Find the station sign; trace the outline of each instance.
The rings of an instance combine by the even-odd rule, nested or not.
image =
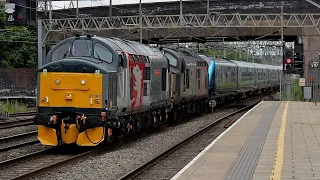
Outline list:
[[[5,5],[5,12],[6,12],[8,16],[7,21],[11,22],[14,21],[13,13],[15,12],[15,3],[11,3],[7,2]]]
[[[305,86],[305,78],[300,78],[299,81],[299,86]]]
[[[311,65],[312,68],[318,68],[319,66],[319,62],[312,62]]]

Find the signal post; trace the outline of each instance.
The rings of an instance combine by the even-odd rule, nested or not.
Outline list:
[[[287,98],[290,99],[290,93],[292,88],[291,85],[292,85],[291,78],[291,74],[299,74],[303,79],[304,73],[304,62],[303,45],[302,43],[298,43],[299,39],[298,38],[296,42],[295,40],[294,48],[285,48],[287,47],[283,46],[283,66],[284,82],[283,84],[285,88],[287,91]],[[302,88],[302,92],[304,91],[303,87],[300,88]]]

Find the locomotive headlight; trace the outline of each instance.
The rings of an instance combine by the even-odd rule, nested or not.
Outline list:
[[[86,83],[86,82],[83,78],[80,83],[82,84],[80,85],[85,85]]]
[[[59,85],[60,83],[60,79],[56,79],[55,82],[56,85]]]

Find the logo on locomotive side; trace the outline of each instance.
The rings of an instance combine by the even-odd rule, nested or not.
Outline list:
[[[133,98],[131,102],[131,106],[130,109],[133,110],[135,106],[136,107],[142,107],[142,102],[143,84],[143,65],[140,65],[140,67],[137,63],[132,69],[133,86],[132,89]]]

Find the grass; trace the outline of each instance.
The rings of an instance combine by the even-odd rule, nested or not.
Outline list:
[[[300,87],[299,84],[299,79],[295,79],[294,81],[293,79],[292,87],[293,85],[291,93],[291,100],[294,101],[304,101],[303,88],[304,87]]]
[[[25,104],[21,103],[20,103],[16,100],[11,101],[7,100],[8,101],[4,101],[0,102],[1,104],[2,112],[13,113],[27,112],[27,106]]]

